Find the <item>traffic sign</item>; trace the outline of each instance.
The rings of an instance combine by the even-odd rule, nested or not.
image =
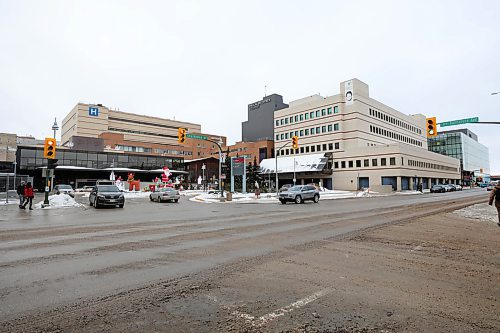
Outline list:
[[[188,134],[190,133],[186,134],[186,137],[189,138],[195,139],[206,140],[208,139],[208,137],[204,135],[192,134]]]
[[[475,118],[469,118],[451,121],[444,122],[438,123],[439,125],[443,127],[447,126],[451,126],[463,124],[468,123],[475,123],[479,122],[479,118],[477,117],[473,117]]]

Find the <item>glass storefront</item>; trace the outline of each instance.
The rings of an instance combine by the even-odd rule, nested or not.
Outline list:
[[[183,158],[145,155],[138,155],[122,153],[100,152],[93,152],[59,149],[57,152],[58,165],[65,166],[72,166],[99,169],[103,169],[111,167],[149,170],[154,169],[159,169],[167,166],[171,169],[184,171],[184,162]],[[43,147],[21,147],[18,147],[17,159],[18,168],[24,170],[34,170],[47,165],[46,159],[43,158]]]

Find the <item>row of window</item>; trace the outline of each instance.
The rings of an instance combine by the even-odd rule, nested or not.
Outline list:
[[[294,155],[299,154],[319,152],[324,151],[329,151],[338,150],[340,149],[340,145],[339,141],[334,143],[330,143],[326,144],[327,143],[307,146],[300,146],[298,150],[292,149],[282,149],[280,153],[281,156],[290,155]]]
[[[306,120],[317,118],[324,116],[335,114],[339,113],[339,109],[338,106],[328,107],[314,111],[306,112],[299,115],[291,116],[275,120],[275,125],[278,126],[286,125]]]
[[[132,146],[116,145],[115,148],[115,150],[131,152],[151,152],[152,150],[151,148],[138,146]]]
[[[457,168],[450,167],[442,165],[431,163],[419,161],[412,160],[408,160],[408,165],[414,167],[424,168],[431,169],[439,170],[452,171],[457,171]]]
[[[294,136],[296,136],[300,137],[318,134],[331,132],[334,131],[339,131],[340,129],[339,123],[334,123],[336,124],[330,124],[321,126],[313,127],[307,129],[297,130],[289,132],[278,134],[276,134],[276,141],[290,139]]]
[[[164,137],[177,139],[177,136],[175,135],[170,135],[157,133],[142,131],[126,129],[122,129],[111,127],[109,127],[109,130],[112,131],[126,133],[141,134],[146,135],[150,135],[160,137]]]
[[[422,147],[422,142],[406,136],[400,134],[380,128],[376,126],[370,125],[370,132],[373,133],[387,137],[400,141],[410,144],[416,145],[417,146]]]
[[[370,163],[370,159],[359,160],[337,161],[334,162],[334,168],[337,169],[354,168],[354,167],[358,168],[365,167],[375,167],[379,166],[379,159],[380,161],[380,166],[387,166],[387,162],[389,161],[389,165],[391,166],[395,166],[396,164],[396,159],[395,157],[391,157],[389,158],[384,158],[376,159],[378,158],[371,159],[371,166]]]
[[[168,155],[182,155],[189,156],[193,155],[193,152],[191,151],[183,151],[171,149],[162,149],[156,148],[155,151],[155,153]]]
[[[369,111],[370,115],[390,123],[410,131],[418,134],[422,134],[422,130],[421,129],[395,118],[391,116],[389,116],[382,112],[369,108]]]

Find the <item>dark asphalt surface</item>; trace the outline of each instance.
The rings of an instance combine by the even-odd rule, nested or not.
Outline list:
[[[310,203],[294,205],[239,203],[207,204],[188,201],[183,197],[179,203],[153,203],[146,199],[128,199],[124,209],[95,209],[91,207],[25,211],[18,210],[16,206],[0,206],[0,317],[7,320],[46,309],[79,302],[86,299],[111,295],[159,281],[188,275],[246,258],[257,257],[295,246],[387,223],[387,214],[411,217],[412,208],[433,204],[439,211],[439,202],[444,200],[443,211],[454,200],[487,198],[486,191],[477,189],[443,194],[402,195],[368,198],[323,200],[318,204]]]

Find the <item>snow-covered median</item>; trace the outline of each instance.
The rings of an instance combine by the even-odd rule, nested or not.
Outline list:
[[[472,219],[476,219],[482,221],[490,223],[498,223],[498,218],[497,211],[495,206],[490,206],[486,203],[481,203],[483,204],[478,204],[466,207],[459,210],[454,211],[454,214],[464,217]]]
[[[34,208],[41,209],[67,208],[70,207],[83,207],[84,205],[78,203],[70,196],[66,194],[61,194],[57,195],[58,194],[49,196],[49,203],[50,205],[46,207],[42,207],[44,201],[39,202],[34,205]]]

